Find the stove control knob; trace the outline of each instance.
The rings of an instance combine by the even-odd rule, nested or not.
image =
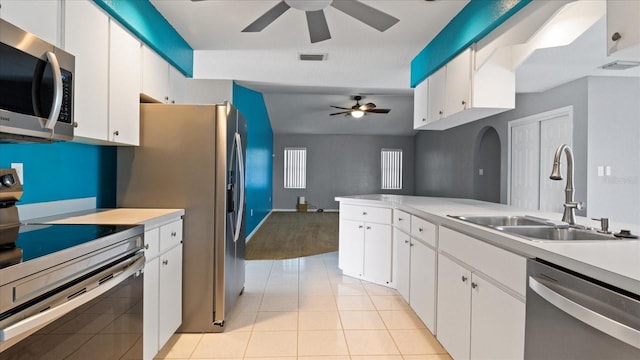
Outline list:
[[[15,183],[15,179],[13,175],[11,174],[6,174],[0,177],[0,183],[5,187],[10,187],[14,185]]]

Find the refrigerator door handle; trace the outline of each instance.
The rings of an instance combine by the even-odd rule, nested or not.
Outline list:
[[[245,201],[244,198],[245,194],[244,161],[242,151],[242,146],[240,134],[236,132],[235,135],[235,141],[238,163],[239,167],[238,172],[240,192],[239,203],[239,208],[238,213],[236,219],[236,226],[234,230],[234,243],[239,239],[242,223],[242,219],[244,214],[244,205]]]

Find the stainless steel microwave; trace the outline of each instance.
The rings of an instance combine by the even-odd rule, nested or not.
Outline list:
[[[73,75],[75,64],[74,56],[1,19],[0,20],[0,143],[32,141],[47,142],[73,139],[74,130],[73,109]]]

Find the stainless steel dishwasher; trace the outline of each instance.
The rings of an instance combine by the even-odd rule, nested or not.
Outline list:
[[[573,359],[587,360],[592,359],[640,359],[640,296],[605,284],[544,261],[530,259],[528,263],[525,344],[525,359],[560,359],[564,360]]]

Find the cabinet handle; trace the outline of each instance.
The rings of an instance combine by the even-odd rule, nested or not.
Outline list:
[[[620,33],[619,32],[615,32],[612,36],[612,41],[615,41],[613,42],[620,40],[622,37]]]
[[[168,260],[166,259],[162,261],[163,266],[164,265],[168,265]]]
[[[149,244],[145,244],[144,246],[145,250],[148,250],[149,248]]]
[[[462,100],[461,103],[461,105],[465,106],[466,105],[466,101],[464,100]]]
[[[166,95],[164,98],[165,101],[168,101],[169,99],[168,95],[167,97]]]
[[[119,131],[117,130],[113,132],[114,137],[115,136],[119,136]]]
[[[78,127],[78,123],[77,122],[73,122],[73,127],[76,128]]]
[[[369,226],[367,226],[366,229],[369,230],[372,228]]]
[[[443,115],[443,111],[441,109],[438,113],[439,115]]]
[[[426,122],[426,118],[422,118],[422,121],[425,122]]]
[[[398,218],[398,221],[403,221],[403,218]]]
[[[466,282],[468,279],[469,278],[465,276],[463,274],[461,278],[462,282]]]
[[[404,240],[405,244],[410,242],[408,241],[410,240],[405,240],[405,242]]]
[[[416,244],[411,243],[409,246],[412,247]]]
[[[359,225],[358,228],[362,229],[363,227],[363,225]]]
[[[362,215],[366,216],[367,214],[367,212],[363,212]]]
[[[171,237],[175,237],[177,234],[175,231],[173,232],[171,232]]]
[[[423,232],[423,228],[419,228],[419,230],[418,228],[419,232],[423,233],[421,232]]]
[[[478,287],[478,284],[474,282],[472,282],[471,285],[472,288],[475,289]]]

